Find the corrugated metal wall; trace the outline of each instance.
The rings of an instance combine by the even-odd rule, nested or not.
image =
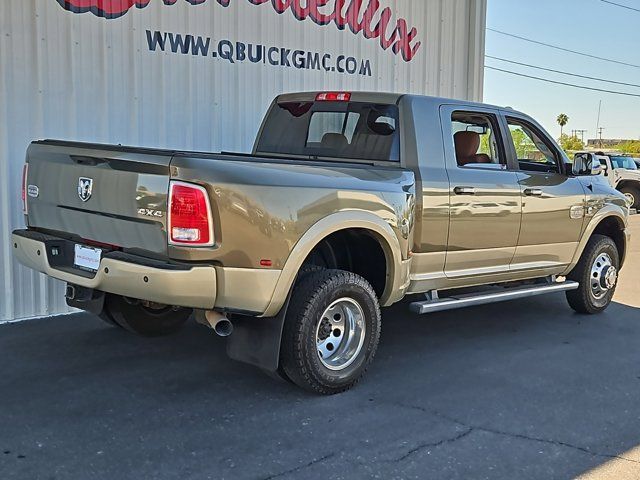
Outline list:
[[[299,90],[358,89],[420,93],[480,100],[482,93],[486,0],[381,0],[382,7],[391,7],[394,23],[400,17],[416,28],[421,47],[409,63],[388,49],[383,51],[377,40],[354,34],[348,27],[340,31],[334,23],[322,27],[309,19],[297,20],[290,10],[278,15],[271,3],[259,5],[257,0],[231,0],[226,8],[223,0],[209,0],[196,6],[192,0],[179,0],[171,6],[160,0],[151,0],[145,8],[134,8],[118,18],[106,19],[91,13],[76,13],[63,9],[57,0],[1,0],[0,5],[0,293],[0,322],[68,311],[63,298],[63,285],[22,267],[13,260],[9,238],[10,230],[22,226],[20,184],[22,164],[28,143],[34,139],[51,138],[196,150],[250,150],[260,120],[273,96],[282,92]],[[309,70],[214,58],[215,43],[224,40],[332,54],[332,64],[340,54],[371,61],[371,76],[341,74],[337,71]],[[213,51],[208,56],[150,51],[146,31],[210,37]],[[135,3],[130,0],[93,0],[98,5]],[[92,0],[71,0],[67,5],[89,5]],[[322,11],[329,12],[334,2],[329,1]]]

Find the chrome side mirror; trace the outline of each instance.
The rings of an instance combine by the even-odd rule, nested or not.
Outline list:
[[[599,175],[603,172],[602,166],[598,157],[591,153],[579,153],[574,156],[574,160],[572,170],[573,175],[578,176],[595,175]]]

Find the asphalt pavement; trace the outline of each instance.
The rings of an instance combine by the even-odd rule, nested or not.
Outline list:
[[[136,338],[85,313],[0,326],[0,479],[350,479],[491,479],[640,478],[640,250],[635,242],[622,278],[616,301],[603,315],[591,317],[573,314],[562,294],[421,316],[410,314],[405,303],[383,311],[383,333],[378,355],[365,379],[352,391],[333,397],[316,397],[226,358],[223,340],[193,322],[176,335],[158,339]],[[633,218],[633,227],[640,239],[640,217]]]

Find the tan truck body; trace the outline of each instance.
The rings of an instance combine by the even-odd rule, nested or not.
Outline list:
[[[382,306],[391,305],[409,294],[568,275],[577,264],[593,232],[607,233],[618,245],[621,265],[626,251],[628,210],[624,197],[597,175],[573,175],[566,155],[533,119],[514,110],[453,100],[406,95],[353,92],[350,102],[390,105],[398,110],[399,161],[271,155],[259,149],[274,110],[282,104],[313,104],[316,93],[286,94],[275,99],[251,155],[214,154],[119,147],[51,141],[34,142],[27,153],[28,171],[25,181],[28,229],[14,232],[12,239],[15,254],[22,263],[45,274],[77,286],[163,304],[266,318],[275,317],[282,309],[301,269],[321,248],[337,259],[331,266],[360,274],[372,284]],[[177,246],[167,242],[168,184],[176,181],[203,186],[210,202],[215,243],[206,247]],[[496,129],[493,139],[506,157],[503,165],[461,166],[457,161],[452,118],[459,116],[489,118]],[[557,171],[529,171],[523,168],[507,135],[514,121],[536,132],[558,160]],[[63,261],[53,260],[51,247],[98,241],[104,249],[97,272],[77,271],[68,257]],[[79,198],[78,183],[81,178],[93,179],[91,199]],[[340,259],[348,251],[351,260]]]

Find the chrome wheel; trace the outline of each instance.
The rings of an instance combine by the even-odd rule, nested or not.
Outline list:
[[[316,329],[316,340],[318,356],[322,364],[330,370],[342,370],[348,367],[355,360],[362,349],[365,338],[366,327],[363,309],[358,302],[353,299],[345,297],[334,301],[323,313]]]
[[[624,194],[627,199],[629,205],[631,206],[635,205],[636,201],[635,197],[632,193],[626,192]]]
[[[618,273],[610,256],[606,253],[601,253],[596,259],[591,268],[591,289],[593,296],[597,299],[603,298],[609,291],[615,287],[618,277]]]

